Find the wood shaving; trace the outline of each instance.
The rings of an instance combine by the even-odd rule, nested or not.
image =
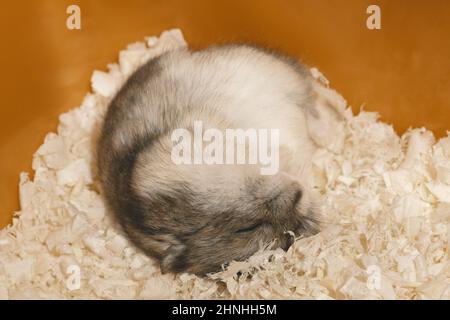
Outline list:
[[[95,71],[92,77],[92,93],[88,93],[79,108],[61,115],[57,133],[49,133],[33,158],[34,180],[22,172],[20,179],[20,211],[15,216],[11,225],[0,231],[0,299],[169,299],[173,298],[234,299],[450,299],[450,268],[448,260],[450,209],[450,135],[436,142],[431,132],[423,128],[410,130],[399,138],[390,125],[380,122],[376,113],[362,112],[355,116],[342,97],[330,88],[328,80],[316,69],[311,70],[325,98],[343,112],[343,122],[330,148],[318,150],[314,156],[314,185],[323,197],[322,211],[325,219],[323,231],[315,236],[297,240],[287,252],[280,250],[262,250],[244,262],[232,262],[227,269],[204,278],[188,274],[162,275],[157,262],[136,251],[110,219],[98,191],[98,184],[93,167],[94,140],[109,101],[131,73],[143,63],[167,50],[187,46],[179,30],[172,30],[130,46],[119,54],[119,63],[109,64],[107,72]]]

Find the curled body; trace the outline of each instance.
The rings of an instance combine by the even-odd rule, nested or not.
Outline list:
[[[233,260],[244,260],[257,251],[261,245],[274,241],[274,245],[286,249],[293,243],[292,231],[296,236],[310,236],[318,231],[318,208],[308,184],[312,155],[316,146],[309,133],[308,118],[317,118],[313,82],[304,66],[290,58],[248,45],[215,46],[198,52],[185,49],[169,51],[151,60],[137,70],[119,91],[109,105],[100,136],[97,152],[99,177],[106,203],[131,241],[146,254],[159,260],[163,272],[188,272],[201,275],[220,270],[222,265]],[[260,166],[253,164],[176,164],[172,158],[174,130],[181,128],[194,135],[194,123],[200,121],[205,129],[276,129],[279,133],[279,165],[275,174],[261,175]]]

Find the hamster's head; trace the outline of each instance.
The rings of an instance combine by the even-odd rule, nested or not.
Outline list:
[[[201,275],[221,270],[221,266],[234,260],[241,261],[248,258],[266,244],[273,243],[273,248],[280,247],[287,250],[294,241],[293,232],[296,237],[312,235],[318,231],[318,210],[305,183],[283,172],[272,175],[261,175],[256,166],[244,165],[174,165],[169,159],[157,160],[154,152],[143,152],[137,159],[131,184],[139,204],[139,216],[124,222],[125,229],[132,240],[148,254],[159,258],[162,272],[186,272]]]

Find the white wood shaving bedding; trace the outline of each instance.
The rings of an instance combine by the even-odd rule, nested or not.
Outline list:
[[[337,105],[343,106],[344,122],[331,151],[320,149],[314,157],[315,184],[324,197],[323,210],[327,220],[322,232],[315,236],[297,240],[287,253],[280,250],[262,250],[245,262],[233,262],[228,269],[205,278],[187,274],[162,275],[156,262],[135,250],[112,223],[99,194],[95,175],[91,169],[94,139],[109,101],[128,76],[142,63],[166,50],[187,45],[179,29],[163,32],[160,38],[151,37],[144,43],[134,43],[119,54],[119,63],[108,65],[109,72],[94,71],[92,78],[93,92],[86,95],[81,107],[61,115],[57,133],[49,133],[33,158],[34,179],[30,180],[27,173],[21,173],[20,190],[21,211],[14,217],[12,225],[0,231],[0,299],[57,298],[103,299],[126,298],[146,299],[161,298],[214,298],[377,299],[450,299],[450,267],[448,261],[450,209],[450,136],[436,142],[432,133],[424,129],[410,130],[401,137],[397,136],[392,127],[377,120],[377,114],[363,111],[354,116],[342,97],[328,87],[328,82],[315,67],[310,72],[323,86],[323,92]],[[73,271],[80,271],[80,283],[74,278],[79,274]]]

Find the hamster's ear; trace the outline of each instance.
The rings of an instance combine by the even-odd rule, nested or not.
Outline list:
[[[173,244],[164,252],[163,256],[160,261],[161,272],[164,274],[170,272],[182,272],[186,270],[187,264],[186,255],[185,257],[186,249],[186,245],[179,243],[177,244]]]

